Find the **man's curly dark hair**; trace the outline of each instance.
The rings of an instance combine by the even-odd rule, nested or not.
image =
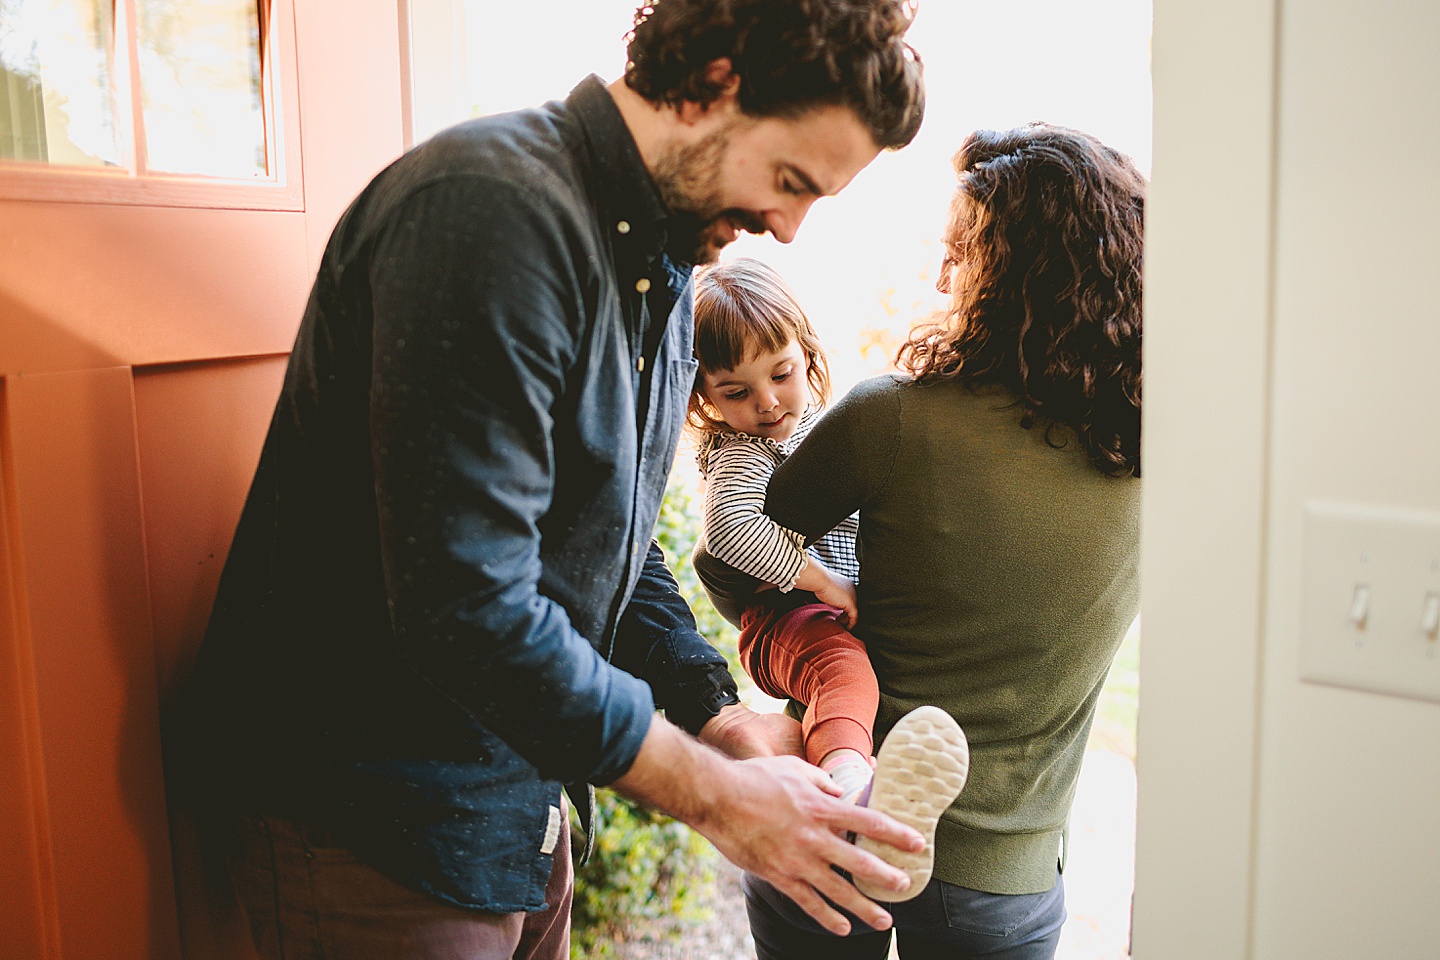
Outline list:
[[[626,85],[648,100],[677,107],[683,102],[711,103],[724,89],[706,78],[709,64],[727,57],[740,80],[737,105],[747,116],[794,118],[813,108],[832,105],[850,106],[881,149],[898,149],[913,140],[923,118],[924,100],[921,60],[903,38],[914,16],[914,0],[653,0],[637,10],[627,49]]]
[[[1003,132],[980,130],[969,135],[953,160],[959,179],[947,232],[945,274],[953,301],[945,315],[912,331],[896,362],[922,382],[957,380],[972,386],[999,384],[1016,396],[1023,426],[1042,424],[1052,445],[1063,445],[1059,424],[1071,428],[1096,466],[1110,476],[1140,475],[1142,287],[1145,180],[1127,156],[1078,131],[1039,122]]]

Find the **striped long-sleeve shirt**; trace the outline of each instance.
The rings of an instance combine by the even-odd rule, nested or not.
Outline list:
[[[767,483],[775,469],[806,436],[821,414],[813,409],[805,414],[792,437],[781,443],[740,433],[711,432],[700,444],[697,459],[705,483],[703,535],[708,553],[738,570],[779,587],[783,593],[791,590],[805,565],[804,537],[773,522],[764,512]],[[851,515],[809,548],[809,553],[833,571],[856,581],[859,576],[856,542],[858,515]]]

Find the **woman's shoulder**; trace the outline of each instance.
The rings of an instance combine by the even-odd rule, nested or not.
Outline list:
[[[877,404],[892,404],[896,402],[900,391],[912,382],[910,377],[902,374],[888,373],[861,380],[856,383],[836,402],[825,412],[827,416],[837,411],[843,410],[853,414],[858,411]]]
[[[914,379],[906,374],[891,372],[861,380],[854,385],[846,395],[846,399],[897,395],[900,391],[914,386]]]
[[[1003,404],[1013,404],[1015,397],[1004,387],[972,384],[956,379],[933,380],[922,382],[905,373],[889,372],[859,381],[847,392],[842,403],[893,403],[921,398],[948,403],[975,403],[992,406],[997,401]]]
[[[858,400],[873,403],[893,403],[912,410],[935,406],[954,411],[969,407],[985,410],[1007,410],[1016,407],[1017,399],[1011,391],[999,385],[974,384],[956,379],[946,379],[921,382],[906,374],[892,373],[871,378],[857,384],[852,393]]]

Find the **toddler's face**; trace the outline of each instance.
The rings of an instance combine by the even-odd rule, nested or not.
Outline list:
[[[730,427],[738,432],[782,442],[792,436],[810,402],[807,359],[801,345],[793,339],[779,351],[749,355],[736,369],[709,372],[704,375],[703,395]]]

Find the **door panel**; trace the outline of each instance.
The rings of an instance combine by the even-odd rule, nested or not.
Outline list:
[[[197,650],[196,639],[203,634],[227,550],[244,501],[283,378],[286,356],[141,368],[134,373],[140,469],[145,480],[143,499],[152,618],[161,701],[168,702],[189,676]]]
[[[83,368],[100,365],[138,365],[218,357],[274,354],[288,350],[312,280],[306,261],[306,215],[302,213],[0,201],[0,296],[5,328],[0,343],[0,373]]]
[[[5,638],[6,654],[34,671],[16,692],[29,697],[35,735],[23,746],[42,782],[31,784],[31,822],[37,824],[35,858],[29,872],[41,885],[42,913],[57,917],[63,956],[168,960],[179,955],[160,750],[158,709],[130,369],[116,368],[8,377],[5,396],[12,583],[24,606],[23,623],[13,623]]]
[[[278,56],[293,56],[294,74],[278,69],[283,190],[234,183],[219,190],[199,180],[124,186],[117,171],[42,173],[0,161],[0,848],[5,894],[0,900],[0,957],[17,960],[242,960],[252,955],[243,923],[221,888],[206,880],[192,822],[181,816],[168,826],[159,730],[160,704],[184,683],[196,651],[320,254],[337,217],[370,177],[402,151],[399,8],[389,0],[272,0]]]

